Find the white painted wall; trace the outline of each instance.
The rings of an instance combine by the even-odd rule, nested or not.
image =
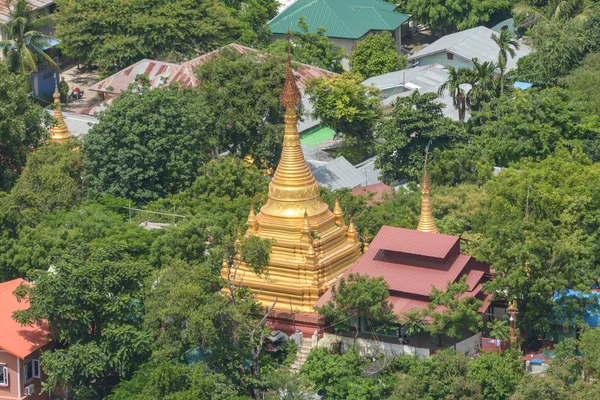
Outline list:
[[[416,347],[405,345],[388,343],[367,339],[356,338],[356,339],[328,333],[324,333],[323,338],[319,340],[318,345],[330,347],[334,342],[342,342],[342,352],[346,352],[354,345],[358,346],[360,356],[365,357],[372,357],[382,355],[393,357],[403,354],[408,354],[420,357],[429,357],[430,354],[429,349]]]
[[[461,352],[467,355],[472,356],[477,355],[481,350],[482,334],[481,332],[456,344],[456,351]]]

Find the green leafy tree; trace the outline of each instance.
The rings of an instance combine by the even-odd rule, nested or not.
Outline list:
[[[497,319],[491,322],[488,322],[489,333],[492,338],[503,341],[506,341],[510,339],[510,328],[505,319]]]
[[[339,284],[332,287],[332,298],[325,305],[314,309],[319,313],[333,320],[332,324],[339,330],[347,330],[352,326],[355,330],[355,338],[360,332],[360,319],[364,320],[372,331],[381,332],[391,329],[396,322],[396,318],[393,312],[391,304],[387,301],[389,294],[388,290],[389,286],[382,277],[376,278],[371,278],[366,275],[350,274],[347,279],[341,278]]]
[[[571,399],[562,381],[553,377],[527,376],[518,387],[512,399],[513,400],[527,400],[537,398],[544,398],[556,400],[564,400]]]
[[[555,304],[553,297],[555,293],[568,288],[587,290],[597,282],[597,262],[598,226],[595,217],[588,218],[596,213],[599,186],[595,184],[599,170],[597,164],[591,164],[582,152],[562,150],[539,163],[526,162],[517,170],[509,169],[485,184],[485,191],[488,198],[486,214],[488,218],[475,228],[482,235],[472,249],[477,258],[493,264],[497,273],[495,279],[487,285],[486,290],[490,293],[506,293],[506,298],[519,298],[519,329],[532,335],[547,329],[550,318],[566,320],[573,315],[559,315],[562,305],[573,300],[567,296]],[[584,303],[575,308],[573,304],[566,310],[583,309]]]
[[[447,148],[466,137],[466,131],[463,125],[454,121],[443,115],[443,104],[437,101],[437,96],[433,93],[421,93],[416,89],[410,96],[398,98],[390,115],[380,123],[377,129],[377,136],[385,140],[377,146],[378,157],[375,164],[382,169],[383,180],[389,183],[402,178],[418,179],[422,173],[424,158],[424,150],[430,140],[436,148],[443,149]]]
[[[59,71],[59,67],[54,61],[44,50],[55,39],[51,36],[45,34],[40,31],[52,25],[52,20],[48,14],[48,9],[44,7],[34,10],[26,0],[18,0],[14,2],[5,0],[6,7],[9,11],[9,21],[5,23],[0,23],[0,37],[4,38],[0,42],[0,51],[2,51],[3,57],[13,71],[24,75],[30,72],[37,72],[40,61]]]
[[[600,116],[600,93],[594,89],[600,85],[600,53],[593,53],[586,56],[583,61],[581,66],[573,70],[562,82],[566,87],[570,96],[577,102],[580,103],[593,114]]]
[[[133,84],[131,89],[122,93],[108,109],[99,116],[99,123],[93,126],[87,135],[83,148],[84,156],[84,181],[89,195],[112,195],[128,198],[138,203],[144,203],[181,190],[191,185],[200,166],[209,159],[209,131],[206,125],[206,110],[188,90],[172,87],[156,90],[151,90],[143,84],[139,88]]]
[[[600,330],[588,328],[581,333],[579,340],[579,350],[582,356],[582,365],[586,373],[596,380],[600,373]]]
[[[473,69],[466,74],[467,78],[467,82],[472,86],[466,95],[466,101],[468,106],[471,111],[475,111],[480,109],[484,103],[488,102],[498,95],[497,90],[498,85],[495,80],[495,75],[496,65],[493,63],[488,61],[480,63],[477,58],[473,58]]]
[[[388,30],[380,33],[372,33],[368,35],[356,45],[349,55],[349,61],[352,72],[360,74],[364,78],[373,77],[391,72],[401,70],[407,68],[407,60],[405,56],[397,54],[396,43],[392,35]]]
[[[411,14],[418,22],[428,25],[431,30],[437,34],[443,35],[485,24],[493,20],[501,20],[503,16],[508,15],[513,2],[509,0],[406,0],[405,11]]]
[[[510,400],[517,387],[525,374],[519,352],[513,349],[509,349],[501,353],[487,352],[482,352],[479,357],[468,363],[467,379],[471,382],[477,384],[480,388],[480,395],[482,399],[491,400]]]
[[[32,274],[36,286],[22,286],[17,289],[17,298],[29,300],[30,309],[15,312],[16,319],[23,324],[48,321],[53,341],[60,345],[57,349],[42,353],[42,368],[48,377],[43,390],[52,390],[57,387],[69,387],[71,395],[77,398],[100,397],[110,392],[115,377],[128,378],[136,367],[148,354],[151,342],[148,333],[142,329],[141,320],[143,315],[142,298],[143,282],[151,271],[147,265],[132,258],[123,250],[125,246],[117,241],[105,240],[85,257],[79,254],[65,257],[55,264],[52,272],[40,271]]]
[[[344,71],[341,62],[344,57],[344,49],[331,42],[325,34],[326,29],[322,27],[318,27],[314,33],[309,32],[309,27],[304,17],[300,17],[296,24],[301,30],[290,32],[293,37],[292,41],[293,45],[290,48],[291,57],[295,61],[311,65],[322,68],[326,70],[340,73]],[[288,45],[287,40],[276,40],[268,46],[268,52],[275,54],[285,54],[288,49]]]
[[[41,144],[43,140],[49,137],[48,129],[52,123],[52,118],[44,109],[34,103],[27,89],[28,77],[11,74],[5,65],[0,64],[0,92],[4,94],[0,98],[0,190],[10,190],[25,167],[27,157],[29,153]]]
[[[81,153],[75,148],[79,145],[73,141],[66,143],[51,143],[39,147],[36,151],[29,154],[27,164],[17,182],[11,191],[14,202],[20,213],[46,214],[57,210],[66,211],[79,204],[82,197],[81,166]]]
[[[473,381],[467,378],[469,358],[463,354],[447,350],[443,350],[434,354],[430,357],[411,363],[406,373],[400,373],[396,375],[396,385],[389,399],[394,400],[450,399],[479,400],[479,386]]]
[[[280,57],[264,55],[258,53],[240,54],[231,48],[225,48],[220,51],[219,56],[211,59],[197,69],[195,74],[202,83],[196,92],[206,106],[210,120],[210,130],[215,136],[214,145],[229,150],[231,154],[244,158],[248,153],[254,158],[256,165],[264,164],[269,168],[277,165],[281,152],[283,128],[283,110],[279,104],[279,95],[285,79],[285,65]]]
[[[320,119],[323,124],[330,127],[339,133],[343,134],[344,142],[343,147],[338,154],[345,157],[351,162],[357,163],[374,153],[374,129],[381,116],[382,112],[378,91],[373,87],[362,85],[362,78],[356,74],[344,73],[328,79],[320,78],[309,81],[306,90],[314,107],[313,117]]]
[[[120,0],[107,3],[100,0],[87,0],[83,2],[74,0],[60,0],[56,2],[60,11],[57,15],[57,35],[61,40],[63,51],[69,56],[88,66],[99,65],[102,70],[109,71],[119,70],[143,58],[166,59],[177,61],[191,58],[234,41],[240,34],[239,21],[232,16],[229,8],[214,0]]]
[[[499,47],[499,49],[497,65],[500,71],[500,82],[501,94],[505,93],[504,92],[504,77],[506,70],[506,66],[509,54],[511,58],[514,58],[516,54],[516,50],[518,50],[520,46],[518,42],[507,29],[502,29],[498,35],[492,33],[492,38]]]
[[[580,106],[571,102],[567,93],[558,89],[535,91],[515,91],[513,98],[503,97],[483,104],[480,111],[474,113],[469,121],[471,133],[476,135],[473,142],[475,148],[493,162],[494,166],[507,166],[518,161],[524,157],[531,157],[540,160],[555,152],[557,148],[581,145],[592,154],[596,152],[598,128],[597,122],[583,111]]]
[[[404,313],[400,321],[401,325],[406,327],[406,334],[409,336],[417,335],[417,347],[421,347],[421,339],[420,335],[425,329],[425,318],[421,310],[417,309],[412,309],[405,313]]]
[[[430,296],[431,300],[424,314],[431,319],[431,323],[426,326],[426,330],[432,335],[438,335],[441,343],[441,335],[443,334],[453,339],[456,347],[456,340],[461,339],[465,332],[469,331],[476,334],[483,325],[482,317],[478,310],[482,306],[482,301],[470,296],[463,296],[470,286],[466,282],[466,275],[458,282],[449,284],[444,291],[433,287]]]

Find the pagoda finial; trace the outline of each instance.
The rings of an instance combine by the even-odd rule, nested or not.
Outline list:
[[[301,99],[301,95],[300,91],[297,86],[296,81],[293,70],[291,60],[291,51],[290,32],[288,29],[288,49],[287,54],[288,58],[287,62],[286,77],[280,96],[280,103],[286,110],[297,107],[300,103]]]
[[[334,210],[333,208],[333,213],[335,217],[335,221],[338,226],[343,226],[344,224],[343,215],[343,211],[340,205],[339,198],[340,197],[336,196],[335,201]]]
[[[246,232],[246,236],[253,235],[257,234],[257,223],[256,221],[254,208],[253,204],[251,204],[249,213],[246,225],[248,226],[248,228]]]
[[[417,228],[418,231],[426,232],[439,233],[439,231],[433,219],[432,210],[430,202],[430,183],[426,168],[429,147],[431,144],[430,140],[426,147],[425,152],[425,160],[423,174],[421,181],[422,202],[420,219]]]
[[[60,100],[60,93],[58,87],[58,83],[56,73],[55,75],[55,90],[53,95],[54,101],[54,114],[55,124],[50,128],[51,138],[52,141],[61,143],[71,139],[71,135],[64,121],[64,118],[62,112]]]
[[[357,243],[359,239],[358,238],[358,233],[355,227],[354,222],[352,217],[350,220],[349,227],[347,233],[347,241],[355,243]]]

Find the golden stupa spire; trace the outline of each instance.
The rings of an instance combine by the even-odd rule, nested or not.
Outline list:
[[[354,243],[358,243],[358,233],[356,230],[353,219],[351,217],[349,227],[347,233],[347,240],[350,242]]]
[[[423,172],[423,176],[421,180],[422,204],[421,209],[421,213],[417,229],[419,231],[425,232],[440,233],[433,219],[432,210],[430,202],[430,183],[426,168],[427,159],[429,144],[428,145],[425,152],[425,163]]]
[[[336,196],[333,214],[335,217],[335,221],[338,226],[344,226],[343,213],[342,209],[340,205],[339,198],[340,197]]]
[[[310,216],[323,212],[326,205],[320,198],[319,186],[304,158],[300,144],[300,138],[297,127],[297,120],[296,107],[300,104],[301,94],[298,88],[292,67],[291,60],[288,52],[288,59],[285,82],[280,97],[280,103],[286,109],[285,116],[285,127],[282,154],[274,176],[269,186],[269,201],[261,208],[261,213],[277,217],[303,218],[306,210]]]
[[[71,135],[65,123],[61,108],[60,98],[60,94],[58,88],[58,84],[59,83],[55,82],[54,103],[54,119],[56,120],[55,124],[50,128],[51,138],[52,141],[61,143],[70,140],[72,136]]]

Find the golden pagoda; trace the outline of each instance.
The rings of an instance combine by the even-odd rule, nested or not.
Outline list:
[[[51,138],[52,141],[60,143],[70,140],[72,136],[67,127],[65,123],[61,108],[60,98],[60,94],[58,90],[58,86],[55,84],[54,101],[54,118],[56,121],[54,125],[50,128]]]
[[[276,310],[297,313],[314,313],[312,307],[320,297],[361,255],[361,245],[353,222],[348,228],[344,223],[342,210],[337,199],[333,214],[320,197],[319,185],[305,161],[301,148],[297,124],[296,107],[300,104],[301,95],[296,83],[289,59],[286,79],[280,98],[281,105],[285,108],[285,130],[281,158],[269,187],[267,202],[256,216],[252,205],[248,216],[246,236],[253,235],[272,240],[272,249],[267,274],[258,276],[247,266],[242,263],[235,275],[236,283],[249,287],[263,304],[269,306],[277,299]],[[232,277],[234,273],[225,265],[221,273],[223,278]]]
[[[422,204],[421,209],[421,213],[419,221],[417,228],[418,231],[427,232],[439,233],[437,226],[436,226],[433,218],[431,205],[430,202],[430,183],[428,175],[425,166],[424,169],[423,176],[421,180]]]

